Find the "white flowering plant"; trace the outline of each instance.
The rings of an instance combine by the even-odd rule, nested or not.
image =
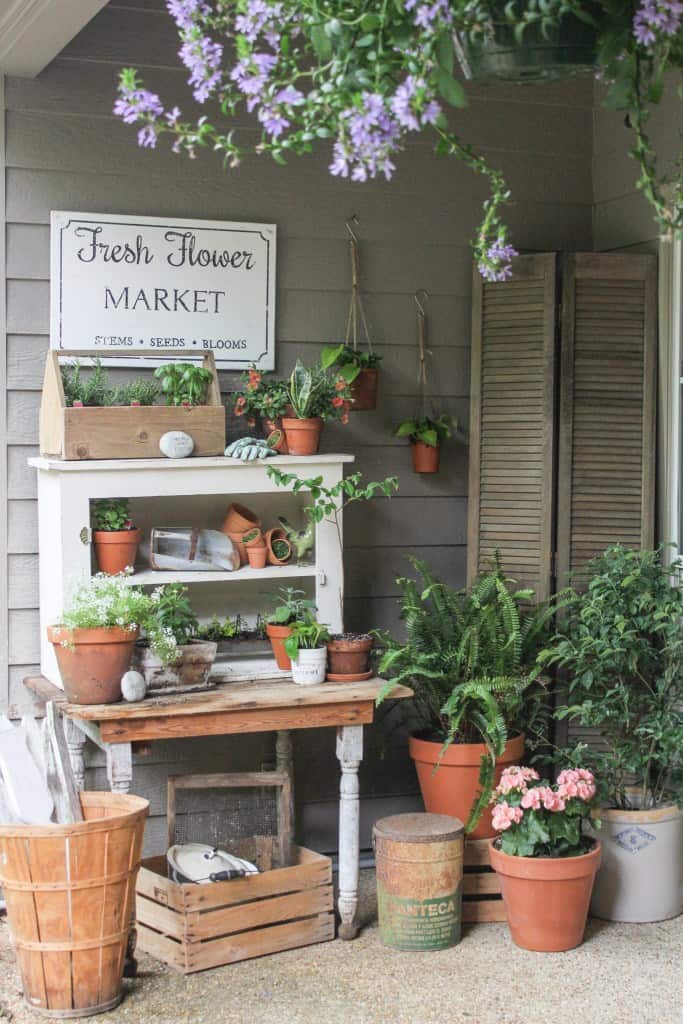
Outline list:
[[[176,641],[172,631],[163,625],[158,614],[162,588],[158,588],[150,596],[139,587],[129,584],[126,573],[116,575],[98,574],[86,580],[77,582],[72,587],[59,624],[63,628],[68,630],[117,627],[132,633],[140,632],[145,635],[151,648],[164,664],[172,662],[176,655]],[[64,642],[68,647],[68,638]]]
[[[608,104],[625,112],[636,141],[631,152],[642,170],[638,185],[654,208],[656,219],[666,231],[681,229],[683,216],[678,180],[672,202],[664,197],[652,148],[644,129],[651,105],[660,101],[667,71],[683,67],[681,0],[331,0],[167,0],[166,5],[179,33],[179,58],[189,73],[188,83],[198,104],[216,101],[224,118],[235,119],[242,109],[254,114],[262,132],[255,143],[241,141],[236,124],[214,124],[207,115],[184,117],[179,106],[166,107],[158,94],[146,88],[135,68],[122,70],[114,113],[138,128],[138,143],[152,148],[163,135],[173,139],[173,151],[194,157],[198,149],[209,147],[222,154],[227,167],[236,168],[248,147],[269,155],[279,164],[322,145],[330,148],[330,174],[360,182],[393,175],[397,159],[412,134],[432,133],[438,154],[455,156],[486,179],[490,190],[473,244],[480,273],[488,280],[504,280],[511,275],[514,250],[500,212],[511,197],[503,175],[461,138],[446,110],[466,107],[468,98],[455,70],[465,46],[487,44],[501,27],[512,32],[518,46],[546,40],[569,18],[586,24],[594,34],[597,73],[609,86]]]

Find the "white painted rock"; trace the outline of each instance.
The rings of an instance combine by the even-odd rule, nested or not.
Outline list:
[[[184,432],[180,431],[169,431],[162,436],[159,443],[160,451],[167,457],[173,459],[179,459],[189,457],[192,453],[194,449],[194,442],[191,436]]]
[[[139,672],[132,670],[128,670],[123,676],[121,682],[122,697],[129,702],[137,702],[143,700],[147,693],[147,686],[144,676]]]

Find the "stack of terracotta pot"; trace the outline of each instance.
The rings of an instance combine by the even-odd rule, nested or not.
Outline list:
[[[261,521],[257,515],[245,506],[237,503],[232,503],[228,508],[221,530],[230,538],[239,553],[241,566],[248,564],[253,568],[265,568],[266,564],[275,565],[284,565],[291,559],[292,549],[283,529],[276,528],[263,532]]]

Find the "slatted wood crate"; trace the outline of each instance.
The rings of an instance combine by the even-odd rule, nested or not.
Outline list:
[[[505,910],[501,895],[500,883],[497,875],[490,865],[489,859],[490,839],[466,840],[464,852],[463,895],[463,921],[472,923],[499,922],[506,920]]]

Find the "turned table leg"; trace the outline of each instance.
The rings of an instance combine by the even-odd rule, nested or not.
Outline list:
[[[104,744],[106,759],[107,776],[111,791],[125,794],[130,791],[132,780],[132,747],[131,743]]]
[[[336,753],[341,768],[339,822],[339,886],[338,909],[340,917],[339,937],[346,940],[355,938],[358,932],[356,920],[358,903],[359,865],[359,830],[360,818],[358,773],[362,756],[363,726],[344,726],[337,729]]]
[[[85,790],[85,772],[84,749],[87,737],[83,731],[68,717],[62,716],[62,719],[67,747],[75,784],[77,791]]]

